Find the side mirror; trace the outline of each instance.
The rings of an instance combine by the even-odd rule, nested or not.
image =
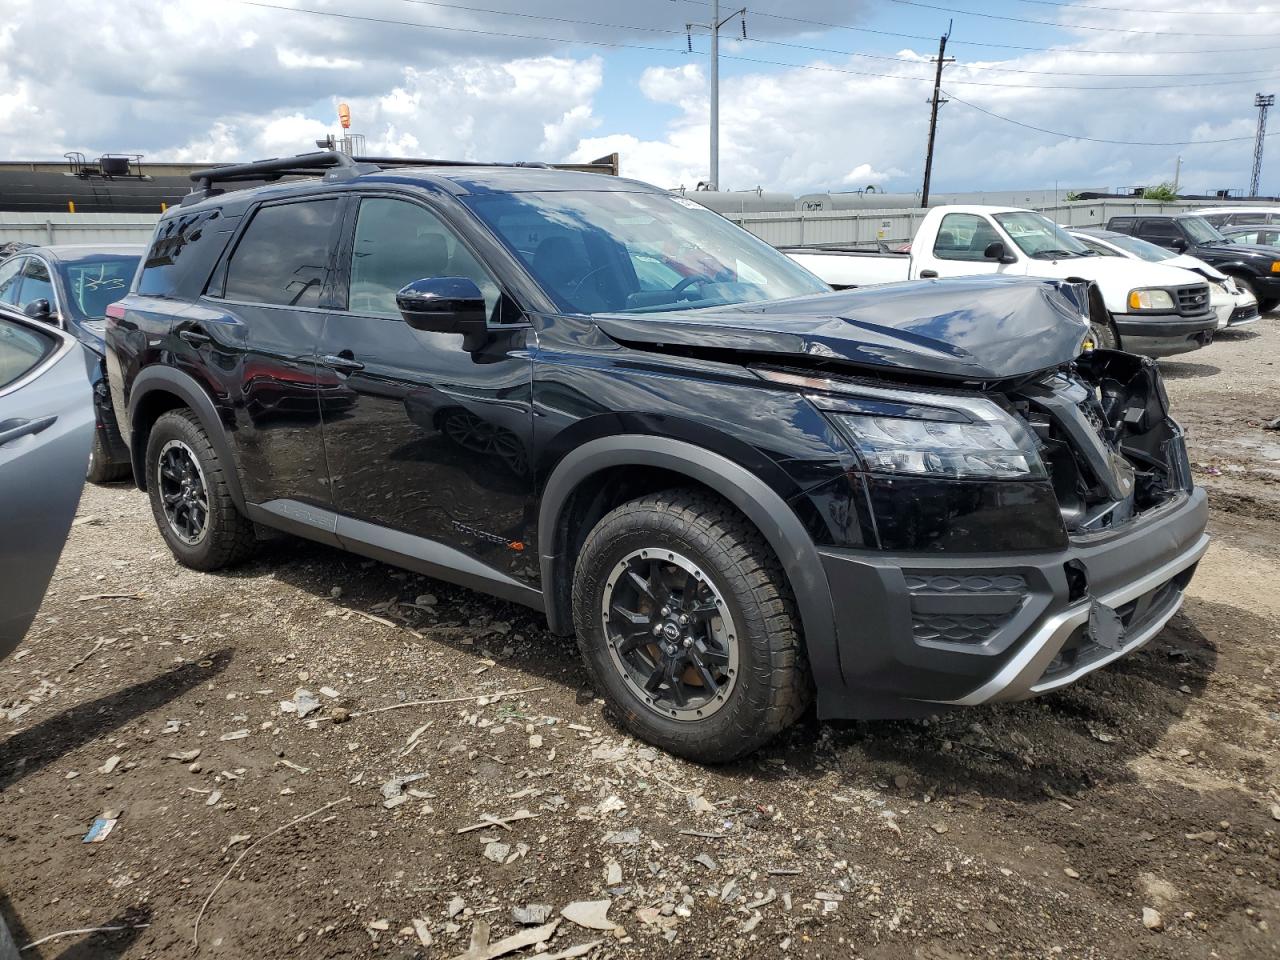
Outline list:
[[[990,260],[995,260],[1003,264],[1010,264],[1016,262],[1016,257],[1007,251],[1003,241],[997,240],[987,245],[984,251],[984,258]]]
[[[1171,248],[1181,253],[1185,251],[1188,247],[1187,241],[1181,237],[1177,237],[1172,240]]]
[[[52,313],[51,305],[47,299],[42,298],[31,301],[23,310],[24,315],[29,318],[45,322],[53,322],[55,319]]]
[[[482,292],[472,279],[459,277],[420,278],[408,284],[396,294],[397,305],[405,322],[415,329],[429,332],[456,333],[472,336],[486,332],[487,312]]]

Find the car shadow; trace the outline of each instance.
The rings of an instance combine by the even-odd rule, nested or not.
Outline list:
[[[1163,377],[1168,380],[1184,380],[1197,379],[1214,376],[1221,373],[1221,368],[1207,363],[1161,359],[1159,363],[1160,371]]]
[[[1214,337],[1215,341],[1222,340],[1234,342],[1242,342],[1260,338],[1262,334],[1251,325],[1247,326],[1234,328],[1226,328],[1216,331]]]
[[[93,925],[99,927],[124,927],[128,929],[96,932],[47,942],[39,947],[26,947],[42,936],[26,928],[7,895],[0,891],[0,922],[7,926],[13,945],[13,950],[6,954],[2,928],[0,931],[0,960],[53,958],[53,960],[107,960],[123,956],[145,931],[153,918],[150,907],[131,907],[111,918]]]
[[[222,649],[197,662],[187,663],[97,699],[78,704],[12,735],[0,742],[0,790],[6,789],[26,776],[48,765],[67,753],[178,697],[222,672],[231,660],[231,650]]]
[[[254,578],[267,575],[332,604],[336,610],[354,610],[399,622],[394,613],[379,607],[391,598],[411,602],[424,593],[437,597],[433,615],[423,616],[409,609],[412,618],[403,625],[430,636],[431,640],[476,658],[491,657],[510,669],[527,674],[534,685],[544,680],[573,689],[580,703],[594,696],[574,640],[550,634],[544,615],[539,611],[323,544],[286,536],[261,545],[253,563],[210,575],[231,578]],[[337,586],[342,593],[335,599],[330,592]]]

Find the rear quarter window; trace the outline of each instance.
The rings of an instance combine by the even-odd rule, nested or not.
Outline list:
[[[228,237],[230,224],[220,223],[221,211],[214,209],[162,219],[158,224],[138,279],[137,292],[143,295],[167,298],[188,297],[193,295],[191,284],[198,277],[194,294],[198,294]]]

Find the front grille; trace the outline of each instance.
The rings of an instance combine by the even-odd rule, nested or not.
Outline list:
[[[967,575],[917,572],[908,574],[904,578],[909,591],[913,637],[918,642],[927,644],[950,643],[973,645],[984,643],[1011,621],[1021,608],[1028,591],[1025,577],[1015,574]]]
[[[1175,289],[1178,313],[1183,316],[1193,316],[1202,314],[1208,309],[1209,301],[1209,289],[1207,284],[1201,284],[1182,287]]]
[[[1256,303],[1241,306],[1234,309],[1229,318],[1228,324],[1238,324],[1246,321],[1257,320],[1260,315]]]

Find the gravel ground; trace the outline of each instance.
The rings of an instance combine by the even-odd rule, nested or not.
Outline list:
[[[588,687],[571,643],[550,636],[530,611],[298,540],[269,544],[252,564],[222,576],[177,567],[155,530],[143,495],[125,486],[87,488],[61,566],[27,642],[0,669],[0,908],[19,946],[67,929],[125,927],[49,940],[23,957],[496,957],[515,933],[546,957],[1143,958],[1280,957],[1280,657],[1280,434],[1262,427],[1280,415],[1280,320],[1271,318],[1166,367],[1175,411],[1187,428],[1199,479],[1211,490],[1213,542],[1181,613],[1146,650],[1039,702],[955,712],[929,721],[821,724],[810,718],[754,758],[715,770],[677,761],[627,736]],[[98,817],[116,820],[101,843],[81,842]]]

